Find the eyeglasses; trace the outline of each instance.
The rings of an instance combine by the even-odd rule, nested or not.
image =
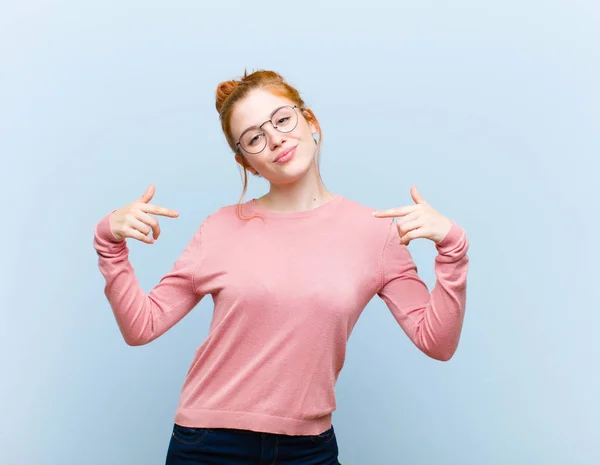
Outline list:
[[[295,106],[283,106],[278,108],[272,113],[271,118],[263,123],[259,126],[250,128],[243,132],[236,146],[240,147],[246,152],[250,154],[257,154],[263,151],[267,144],[267,136],[265,132],[262,128],[266,123],[271,122],[272,126],[278,131],[282,133],[288,133],[294,130],[298,122],[298,116],[295,109],[300,107]]]

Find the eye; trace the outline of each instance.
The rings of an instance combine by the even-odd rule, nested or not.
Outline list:
[[[290,120],[290,117],[282,117],[277,120],[277,126],[282,125],[286,123]]]
[[[250,145],[254,145],[259,142],[260,138],[261,138],[262,134],[256,134],[250,139],[249,144]]]

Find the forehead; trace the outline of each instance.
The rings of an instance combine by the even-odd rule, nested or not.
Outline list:
[[[231,114],[231,128],[234,135],[240,135],[246,128],[253,126],[257,126],[269,119],[272,113],[276,108],[287,105],[294,105],[294,102],[284,97],[275,94],[267,90],[261,89],[257,89],[235,104]]]

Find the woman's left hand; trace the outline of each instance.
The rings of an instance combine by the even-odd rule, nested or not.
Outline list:
[[[396,222],[401,245],[408,245],[411,240],[418,238],[424,238],[432,240],[437,244],[447,235],[452,226],[452,221],[438,212],[428,204],[418,192],[416,186],[412,186],[410,192],[415,205],[406,206],[385,210],[378,210],[373,212],[373,215],[378,218],[400,217]]]

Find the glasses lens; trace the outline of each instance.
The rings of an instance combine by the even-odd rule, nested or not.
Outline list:
[[[266,137],[263,131],[259,129],[252,129],[245,132],[240,139],[240,143],[242,147],[246,152],[254,154],[262,151],[266,145]]]
[[[297,123],[297,115],[294,109],[290,107],[283,107],[276,112],[273,116],[271,120],[274,127],[279,131],[285,133],[292,131],[295,127]]]
[[[240,144],[243,150],[251,154],[256,154],[262,151],[266,146],[266,135],[263,130],[254,128],[247,131],[240,137]],[[298,120],[296,111],[290,107],[283,107],[276,111],[273,115],[271,122],[274,128],[283,133],[291,132],[296,126]]]

